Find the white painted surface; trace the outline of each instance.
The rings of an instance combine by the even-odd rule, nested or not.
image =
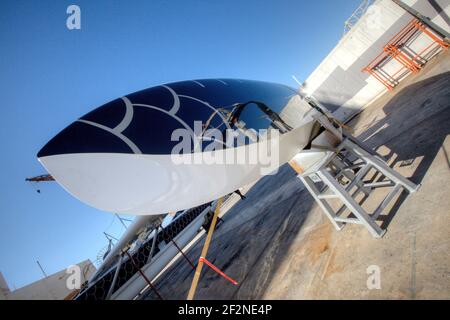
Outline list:
[[[66,281],[70,274],[66,273],[66,269],[64,269],[47,277],[37,281],[13,291],[10,292],[0,272],[0,278],[3,279],[2,290],[2,294],[0,294],[0,299],[11,300],[62,300],[74,290],[68,289],[66,285]],[[81,283],[85,282],[95,271],[95,267],[90,260],[86,260],[77,264],[81,270]]]
[[[368,10],[348,33],[344,36],[330,53],[305,81],[304,86],[305,93],[312,95],[322,103],[339,107],[334,113],[338,119],[344,120],[366,106],[381,94],[387,90],[379,81],[360,70],[381,53],[384,45],[410,21],[413,17],[403,9],[390,0],[377,0]],[[450,32],[450,26],[447,22],[450,15],[450,0],[436,0],[437,4],[444,10],[440,13],[426,0],[403,0],[407,4],[411,6],[422,14],[431,18],[433,22]],[[421,34],[408,48],[417,53],[431,43],[431,39],[426,35]],[[393,60],[383,68],[389,73],[393,73],[401,66],[397,61]],[[336,72],[340,70],[344,72]]]
[[[196,164],[180,164],[173,161],[172,155],[117,154],[111,153],[97,153],[67,154],[43,157],[39,159],[48,172],[70,193],[81,201],[101,210],[127,214],[146,215],[159,214],[182,210],[200,205],[216,199],[256,180],[266,173],[267,174],[289,160],[308,143],[312,128],[315,122],[311,116],[316,112],[312,111],[299,123],[299,127],[283,135],[275,143],[274,149],[279,151],[275,157],[270,157],[271,163],[253,162],[249,161],[249,155],[268,154],[270,145],[264,141],[238,147],[201,153],[205,156],[217,156],[223,159],[229,159],[236,156],[237,161],[233,164],[206,163]],[[192,154],[179,156],[189,159]]]

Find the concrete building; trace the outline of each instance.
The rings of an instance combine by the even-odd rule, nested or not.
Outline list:
[[[345,120],[366,107],[387,91],[385,86],[363,69],[381,54],[385,45],[394,37],[412,20],[413,16],[391,0],[376,0],[341,39],[338,44],[303,83],[304,94],[311,95],[324,105],[327,109],[333,112],[338,119]],[[429,18],[432,22],[446,31],[450,33],[450,2],[446,0],[403,0],[402,2]],[[409,56],[422,52],[432,44],[432,38],[423,32],[416,35],[401,47]],[[397,59],[392,59],[379,66],[379,70],[386,74],[393,74],[402,67]],[[424,60],[429,61],[436,51],[420,54]],[[396,80],[401,80],[405,77],[398,76]]]
[[[68,269],[64,269],[60,271],[13,291],[10,290],[3,276],[0,271],[0,300],[62,300],[78,291],[67,287],[67,279],[74,273],[65,271]],[[80,269],[80,282],[83,283],[97,270],[89,259],[76,264]]]
[[[389,231],[380,239],[373,238],[361,225],[349,224],[341,231],[336,231],[324,213],[300,182],[295,172],[287,165],[280,168],[278,174],[266,177],[241,189],[247,199],[226,204],[222,210],[225,223],[214,233],[207,258],[222,271],[237,281],[239,285],[232,285],[209,268],[204,268],[196,293],[195,299],[450,299],[450,244],[449,240],[450,174],[450,53],[448,49],[437,52],[420,70],[405,77],[390,91],[372,76],[362,71],[383,49],[388,43],[413,17],[390,0],[376,0],[344,36],[332,51],[302,85],[304,93],[314,97],[343,121],[358,113],[347,125],[352,134],[378,153],[397,171],[421,187],[415,194],[400,193],[377,220],[381,228]],[[166,272],[154,281],[153,285],[165,299],[186,299],[191,286],[194,273],[191,266],[181,258],[167,268]],[[402,0],[448,32],[450,28],[450,0]],[[408,50],[419,52],[429,45],[430,39],[422,33],[407,43]],[[191,261],[196,261],[201,254],[205,237],[203,235],[184,252]],[[370,210],[377,207],[386,195],[381,188],[364,200],[364,207]],[[381,67],[389,74],[397,67],[398,61],[392,59]],[[146,290],[140,299],[159,299],[152,290]],[[377,286],[372,282],[375,272],[379,276]],[[288,109],[288,115],[295,117],[295,109]]]

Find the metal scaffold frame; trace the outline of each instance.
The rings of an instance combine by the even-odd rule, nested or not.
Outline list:
[[[418,73],[427,62],[437,53],[440,48],[446,50],[449,45],[442,37],[432,30],[423,22],[414,17],[410,22],[391,38],[383,48],[382,52],[370,62],[367,66],[362,69],[362,72],[367,72],[380,82],[390,91],[394,89],[404,77],[410,73]],[[425,47],[420,51],[416,53],[409,49],[409,46],[421,33],[425,34],[432,40],[430,44]],[[391,74],[384,69],[384,66],[393,59],[397,61],[402,66]]]
[[[291,167],[296,170],[300,179],[334,226],[338,231],[342,229],[346,223],[360,224],[366,227],[373,237],[379,238],[383,236],[385,232],[376,222],[387,206],[402,189],[410,193],[416,192],[420,186],[411,182],[393,169],[378,155],[349,134],[341,131],[343,134],[336,134],[337,128],[326,131],[334,135],[341,141],[337,146],[326,151],[321,150],[322,157],[318,160],[309,165],[295,157],[290,162]],[[373,190],[379,188],[391,188],[388,193],[373,212],[369,213],[362,207],[361,202],[365,200]],[[383,181],[364,181],[369,172],[374,172],[374,176],[384,177]],[[320,116],[319,122],[326,128],[333,128],[331,122],[324,116]],[[341,201],[342,205],[338,210],[334,210],[330,202],[333,198]],[[357,202],[356,197],[363,192],[363,200]],[[343,215],[347,212],[348,216]]]

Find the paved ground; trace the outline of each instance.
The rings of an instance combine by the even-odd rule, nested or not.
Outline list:
[[[215,233],[207,258],[239,283],[236,287],[205,267],[196,294],[196,299],[357,299],[364,298],[413,299],[450,298],[450,160],[450,51],[438,57],[416,76],[411,76],[392,92],[384,95],[353,120],[349,125],[355,129],[355,134],[388,159],[391,165],[413,181],[422,185],[419,191],[409,196],[402,194],[380,219],[380,225],[388,231],[382,239],[374,239],[362,226],[348,225],[340,232],[335,231],[289,166],[282,167],[277,175],[264,177],[247,192],[247,199],[234,205],[224,217],[225,221]],[[185,299],[193,277],[192,268],[181,258],[155,284],[166,299]],[[367,284],[369,266],[378,266],[380,271],[381,289],[368,290]],[[192,261],[199,258],[204,237],[187,252]],[[383,197],[383,191],[377,191],[363,204],[369,208]],[[156,298],[148,291],[144,298],[149,299]]]

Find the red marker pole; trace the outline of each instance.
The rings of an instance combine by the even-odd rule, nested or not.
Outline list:
[[[200,257],[199,260],[199,262],[203,262],[207,265],[217,273],[227,280],[231,282],[232,284],[237,285],[238,285],[237,281],[236,281],[228,276],[215,266],[203,257]]]

